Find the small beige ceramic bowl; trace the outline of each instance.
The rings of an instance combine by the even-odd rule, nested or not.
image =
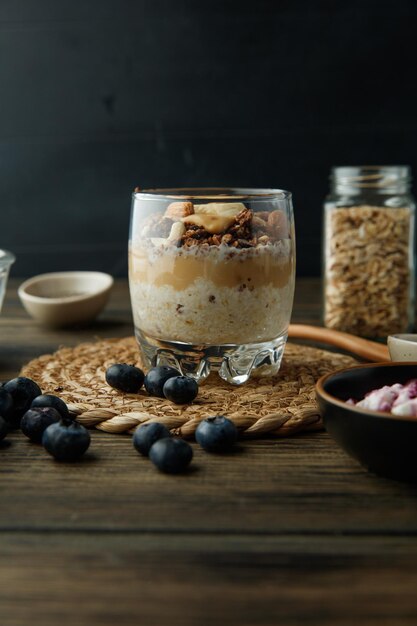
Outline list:
[[[91,322],[100,312],[104,307],[108,300],[113,283],[113,278],[105,273],[89,271],[71,271],[50,273],[36,276],[22,283],[17,291],[23,305],[28,313],[41,324],[52,327],[62,327]]]
[[[390,355],[392,361],[417,361],[417,334],[397,334],[395,335],[389,336],[387,342]]]

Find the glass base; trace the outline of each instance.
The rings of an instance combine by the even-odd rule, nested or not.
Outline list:
[[[198,345],[167,341],[161,341],[147,335],[135,328],[135,334],[146,366],[167,365],[174,367],[180,371],[182,375],[190,376],[199,382],[207,378],[211,371],[217,371],[220,377],[231,384],[238,385],[245,383],[251,377],[275,375],[279,370],[288,334],[284,334],[271,341],[241,345],[225,344],[217,346],[213,345]]]

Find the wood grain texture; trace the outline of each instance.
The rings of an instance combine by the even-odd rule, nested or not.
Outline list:
[[[29,615],[34,626],[54,624],[89,626],[137,625],[210,626],[216,624],[261,625],[265,626],[310,624],[316,626],[364,624],[390,626],[415,624],[417,613],[414,598],[417,576],[412,561],[417,555],[415,546],[410,549],[406,538],[389,545],[379,538],[317,538],[313,541],[301,536],[267,537],[254,540],[252,536],[231,537],[198,535],[163,538],[157,535],[122,535],[114,536],[67,534],[42,535],[41,541],[33,534],[14,535],[6,534],[0,544],[0,599],[3,614],[11,617],[6,626],[22,626]],[[33,576],[35,562],[37,575]]]
[[[214,624],[264,626],[308,624],[314,626],[387,626],[413,626],[417,620],[417,487],[386,480],[369,474],[343,453],[325,433],[307,434],[283,440],[244,441],[233,455],[209,455],[193,444],[195,459],[192,472],[176,477],[162,475],[134,451],[130,437],[93,432],[91,450],[83,461],[70,465],[57,463],[16,431],[0,448],[0,601],[2,626],[73,626],[191,625],[210,626]],[[16,297],[16,282],[12,280],[0,322],[2,349],[0,366],[2,379],[15,375],[25,360],[56,349],[61,344],[71,345],[97,337],[126,336],[132,331],[126,282],[118,282],[108,307],[98,322],[90,328],[61,331],[42,330],[26,316]],[[318,282],[298,281],[294,321],[319,324],[320,314]]]

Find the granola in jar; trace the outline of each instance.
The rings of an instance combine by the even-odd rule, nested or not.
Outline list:
[[[365,168],[372,171],[345,173],[359,168],[335,168],[335,185],[340,195],[329,198],[325,205],[324,228],[324,323],[326,327],[358,335],[376,338],[385,338],[388,334],[404,332],[411,329],[414,321],[414,204],[411,198],[404,193],[393,194],[397,174],[388,168]],[[356,191],[349,195],[346,188]],[[399,183],[405,184],[401,176]],[[342,182],[345,187],[341,190]]]

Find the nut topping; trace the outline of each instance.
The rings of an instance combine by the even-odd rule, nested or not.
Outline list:
[[[171,242],[178,242],[182,237],[186,231],[186,229],[185,225],[181,222],[174,222],[172,225],[170,233],[168,237],[168,241]]]
[[[188,216],[194,214],[194,210],[193,203],[189,201],[182,202],[174,202],[169,204],[165,212],[165,216],[173,220],[179,220]]]
[[[190,202],[173,202],[168,206],[164,215],[150,216],[145,220],[142,231],[142,237],[152,238],[154,245],[162,245],[161,238],[169,245],[188,248],[197,245],[201,248],[224,245],[233,248],[248,248],[275,243],[277,240],[290,237],[288,223],[285,213],[279,209],[272,212],[263,211],[255,213],[242,203],[211,203],[204,205],[194,205]]]
[[[268,217],[268,231],[271,236],[279,239],[288,237],[288,224],[286,216],[281,210],[277,210],[270,213]]]

